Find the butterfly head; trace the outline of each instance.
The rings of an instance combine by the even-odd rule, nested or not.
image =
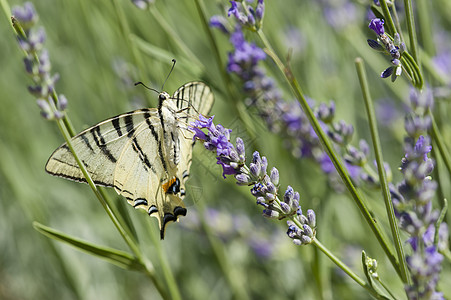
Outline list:
[[[159,95],[158,100],[159,98],[159,107],[161,108],[164,102],[170,98],[170,95],[166,92],[161,92]]]
[[[170,98],[170,95],[166,92],[161,92],[159,95],[159,99],[160,103]]]

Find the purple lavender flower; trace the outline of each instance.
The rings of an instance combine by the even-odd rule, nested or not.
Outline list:
[[[368,27],[375,32],[379,36],[384,34],[385,33],[384,28],[384,20],[382,20],[378,18],[371,20]]]
[[[245,185],[252,186],[250,192],[256,199],[257,205],[263,206],[263,216],[275,219],[279,219],[289,218],[288,224],[289,228],[287,233],[296,245],[303,245],[311,243],[315,235],[316,218],[313,211],[309,210],[307,216],[303,216],[300,204],[300,195],[289,186],[280,201],[279,196],[279,173],[277,169],[273,168],[268,176],[267,174],[268,166],[268,161],[266,157],[261,157],[258,151],[254,151],[252,161],[247,167],[245,159],[244,142],[239,138],[236,139],[236,148],[230,141],[230,129],[224,128],[221,124],[213,125],[213,117],[209,118],[200,115],[198,120],[194,121],[189,128],[194,132],[194,139],[198,139],[203,140],[205,148],[216,153],[217,163],[221,165],[223,169],[223,176],[228,175],[234,175],[238,185]],[[207,130],[206,134],[203,129]]]
[[[64,110],[67,106],[67,99],[61,95],[59,100],[55,93],[55,84],[59,78],[59,74],[51,75],[51,65],[48,52],[44,47],[44,43],[46,38],[45,30],[41,27],[36,29],[34,26],[38,20],[38,16],[32,3],[26,2],[23,7],[13,7],[13,24],[18,34],[18,42],[20,47],[25,51],[26,55],[24,59],[25,70],[29,74],[35,84],[28,87],[29,92],[37,98],[37,105],[41,110],[41,114],[45,119],[64,118]]]
[[[258,30],[261,26],[264,14],[264,4],[263,0],[258,0],[255,8],[252,7],[243,2],[234,1],[230,1],[231,6],[228,12],[228,17],[233,16],[237,21],[240,25],[254,30]]]
[[[227,72],[240,73],[249,68],[249,66],[256,65],[260,60],[264,60],[266,56],[265,52],[254,44],[249,43],[245,41],[243,33],[238,30],[231,34],[230,40],[236,50],[232,53],[229,53],[229,58],[227,68]],[[252,73],[248,74],[244,74],[246,78],[244,79],[251,79]]]

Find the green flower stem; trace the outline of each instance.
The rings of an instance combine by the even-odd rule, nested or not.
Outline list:
[[[415,30],[414,15],[412,5],[412,1],[410,0],[404,0],[404,2],[406,17],[407,27],[409,35],[410,45],[410,51],[412,54],[414,61],[418,64],[416,65],[420,65],[419,60],[417,48],[417,39]]]
[[[421,88],[423,88],[422,87],[424,83],[422,73],[418,64],[417,63],[409,53],[410,52],[404,52],[402,56],[401,60],[404,64],[409,63],[410,66],[413,67],[412,73],[413,73],[417,81],[417,83],[416,87]]]
[[[394,22],[391,16],[390,11],[386,2],[386,0],[380,0],[379,2],[384,16],[385,26],[388,30],[388,32],[393,36],[396,31],[397,33]]]
[[[314,238],[313,239],[312,244],[314,245],[320,250],[332,261],[358,284],[365,289],[373,296],[377,299],[384,299],[383,296],[379,295],[374,289],[348,267],[338,258],[321,243],[318,239]]]
[[[405,257],[400,236],[399,229],[394,213],[393,202],[392,204],[388,183],[387,177],[384,166],[384,162],[382,154],[382,148],[378,132],[376,117],[373,104],[369,90],[364,63],[361,58],[356,58],[355,62],[357,73],[359,78],[364,100],[372,138],[379,176],[379,179],[381,187],[391,231],[397,253],[401,271],[401,278],[405,284],[409,279],[407,266],[405,262]]]
[[[401,41],[405,42],[404,41],[404,39],[400,24],[398,15],[396,5],[396,1],[394,0],[392,2],[392,12],[395,25],[398,33],[399,33]]]
[[[313,112],[307,102],[296,79],[292,74],[291,69],[283,64],[272,49],[270,44],[261,30],[258,30],[258,34],[264,44],[266,53],[272,58],[284,76],[286,80],[307,116],[324,149],[330,158],[357,206],[367,222],[396,271],[402,279],[402,274],[397,261],[379,227],[373,218],[365,204],[363,198],[354,186],[345,168],[335,152],[329,139],[322,129]]]

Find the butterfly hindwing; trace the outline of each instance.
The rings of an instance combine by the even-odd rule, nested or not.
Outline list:
[[[185,193],[185,183],[188,177],[192,158],[193,133],[187,129],[190,122],[194,121],[199,113],[208,114],[213,104],[213,96],[209,87],[200,82],[192,82],[184,85],[177,90],[172,97],[163,92],[159,96],[160,104],[158,109],[142,109],[123,114],[106,120],[83,131],[71,139],[71,143],[77,155],[83,163],[95,183],[99,185],[114,187],[117,193],[122,194],[133,207],[143,209],[150,215],[158,219],[162,239],[163,239],[166,225],[171,222],[178,221],[178,216],[187,214],[183,200]],[[81,182],[87,182],[80,169],[67,144],[63,144],[52,155],[47,162],[46,171],[50,174]]]

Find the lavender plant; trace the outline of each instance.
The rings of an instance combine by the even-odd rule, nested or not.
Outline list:
[[[241,135],[213,121],[213,117],[201,116],[191,125],[196,137],[215,158],[194,155],[193,165],[215,163],[223,170],[217,182],[202,173],[197,180],[202,185],[203,203],[188,209],[195,221],[205,220],[204,230],[185,232],[164,243],[147,244],[133,234],[131,226],[100,189],[91,187],[107,211],[131,252],[108,248],[82,240],[37,223],[33,225],[41,232],[127,269],[138,270],[138,274],[123,273],[96,277],[124,287],[123,294],[113,295],[137,298],[157,292],[162,298],[207,297],[249,299],[255,298],[298,297],[301,284],[303,298],[362,298],[366,296],[348,287],[342,272],[321,273],[318,253],[323,253],[368,293],[376,299],[399,299],[403,288],[407,299],[445,299],[450,291],[445,282],[449,276],[446,266],[450,259],[445,208],[437,205],[437,198],[448,194],[444,169],[434,173],[443,160],[447,173],[451,173],[451,161],[440,130],[446,128],[447,98],[449,90],[445,42],[435,53],[434,42],[427,42],[428,34],[436,37],[436,27],[427,31],[425,16],[435,15],[429,9],[443,8],[434,22],[438,24],[446,19],[448,2],[439,0],[428,8],[421,2],[404,1],[403,10],[393,1],[308,1],[304,2],[232,1],[222,15],[213,16],[214,4],[197,0],[192,3],[143,0],[129,2],[133,15],[117,3],[89,3],[90,10],[83,6],[82,23],[97,29],[90,32],[74,28],[70,38],[96,36],[84,50],[95,52],[101,44],[109,47],[95,54],[105,58],[111,52],[126,56],[141,73],[131,81],[145,80],[149,75],[161,77],[158,66],[176,57],[182,78],[173,77],[167,82],[202,79],[214,89],[217,98],[216,117],[223,125],[229,115],[245,109],[259,117],[243,123],[245,127],[261,120],[269,131],[261,130],[255,147]],[[339,119],[345,105],[354,105],[359,94],[353,90],[353,77],[346,74],[347,56],[335,71],[341,76],[330,85],[313,70],[306,70],[309,61],[316,60],[313,43],[323,50],[317,69],[334,56],[322,54],[335,51],[334,44],[343,54],[353,47],[369,63],[373,77],[361,92],[399,100],[405,98],[407,84],[415,88],[410,97],[410,110],[405,119],[405,139],[398,129],[385,146],[377,148],[374,135],[382,119],[368,119],[373,140],[366,137],[352,143],[365,124],[363,112],[353,121]],[[59,75],[53,75],[43,29],[36,29],[37,15],[31,3],[13,10],[13,23],[24,58],[25,69],[34,84],[28,89],[36,98],[42,117],[56,122],[66,140],[74,133],[68,117],[77,101],[71,100],[69,112],[67,99],[56,91]],[[348,192],[340,195],[330,192],[330,199],[309,196],[299,188],[306,177],[312,177],[310,170],[288,169],[281,163],[312,159],[332,182],[341,182],[333,188]],[[298,58],[288,55],[286,61],[280,58],[271,43],[281,41],[275,49],[289,53],[286,30],[299,28],[312,17],[315,25],[301,33],[306,42]],[[386,55],[391,63],[388,67],[358,43],[363,42],[366,26],[362,14],[371,5],[374,15],[369,26],[377,37],[367,41],[370,47]],[[113,95],[109,101],[118,101],[115,86],[96,72],[102,67],[98,63],[94,72],[96,80],[73,81],[80,89],[89,86]],[[364,251],[362,256],[363,278],[339,258],[351,242]],[[304,96],[298,80],[318,99],[327,94],[312,90],[308,82],[322,82],[315,88],[337,90],[337,96],[327,104]],[[338,210],[343,206],[339,201],[351,195],[369,228],[351,218],[352,212]],[[248,211],[240,198],[251,198],[262,210],[263,218],[247,219],[256,209]],[[384,161],[381,153],[402,157],[399,171],[391,175],[390,165]],[[273,140],[289,148],[293,156],[283,156],[266,145]],[[213,28],[226,36],[233,47],[229,52],[217,41]],[[339,42],[321,36],[327,23]],[[254,239],[262,231],[279,234],[280,238]],[[0,172],[8,159],[0,142]],[[381,214],[382,198],[387,198],[386,207],[394,216]],[[342,237],[339,228],[346,224],[344,231],[353,233],[352,241]],[[86,97],[103,108],[104,103],[86,91]],[[23,237],[16,234],[14,240],[3,245],[21,245]],[[231,189],[221,178],[233,177],[235,183]],[[386,218],[390,226],[392,239],[385,238]],[[49,34],[60,33],[66,23],[60,23]],[[284,233],[299,248],[284,244]],[[230,222],[225,222],[216,209],[220,206]],[[6,228],[3,217],[10,214],[8,209],[0,209],[3,213],[0,223]],[[117,17],[109,20],[111,11],[104,7],[113,7]],[[109,39],[121,32],[120,44]],[[373,247],[372,236],[377,240],[383,251]],[[380,76],[397,82],[373,79],[385,68]],[[141,274],[147,275],[154,285],[140,279]],[[156,271],[146,257],[155,257]],[[51,10],[46,10],[46,21],[51,24]],[[284,83],[291,88],[294,96],[288,96]],[[392,129],[382,131],[384,142]],[[0,287],[0,299],[9,284]],[[8,177],[0,173],[0,182],[7,182]],[[74,15],[75,2],[67,3]],[[421,36],[421,44],[416,40],[415,29]],[[163,258],[166,252],[171,258],[170,264]],[[65,63],[70,63],[71,55],[66,53]],[[9,197],[2,187],[2,200]],[[1,119],[0,128],[10,128]],[[264,228],[258,225],[259,219],[268,225]],[[154,247],[158,249],[155,256],[149,255]],[[269,162],[277,162],[277,168],[271,168]],[[95,290],[106,298],[108,292]],[[240,136],[232,143],[232,133]],[[0,271],[1,280],[9,278]],[[80,62],[84,67],[96,64]],[[428,88],[421,91],[426,79]],[[80,215],[85,224],[91,221]],[[232,233],[247,230],[245,235]],[[221,67],[216,71],[213,60]],[[337,208],[337,214],[326,213]],[[0,0],[3,9],[7,0]],[[244,289],[241,282],[250,282]],[[414,15],[422,21],[416,24]],[[54,47],[53,54],[62,48]],[[379,198],[375,191],[383,191]],[[202,204],[210,207],[202,211]]]
[[[49,120],[54,119],[60,119],[64,117],[64,111],[67,106],[67,98],[63,95],[57,96],[55,92],[55,84],[59,78],[58,74],[51,75],[51,65],[48,50],[44,48],[44,43],[46,38],[46,34],[44,28],[35,26],[39,18],[31,2],[26,2],[23,7],[14,7],[12,12],[14,17],[12,19],[13,25],[16,30],[19,45],[25,54],[24,63],[26,72],[31,78],[34,84],[28,87],[29,92],[38,99],[36,101],[41,110],[41,114],[44,118]]]
[[[444,299],[443,294],[437,290],[443,255],[439,253],[439,248],[443,251],[448,248],[448,228],[446,224],[438,222],[440,213],[438,209],[433,209],[432,202],[438,184],[429,176],[434,168],[434,161],[428,155],[432,148],[429,137],[421,135],[427,133],[431,125],[431,118],[425,113],[432,108],[433,97],[429,90],[421,94],[412,90],[411,97],[412,113],[406,117],[405,128],[408,135],[405,139],[405,154],[400,169],[405,179],[395,187],[391,186],[391,191],[395,212],[402,230],[408,233],[409,237],[408,242],[412,251],[406,258],[411,277],[413,283],[405,286],[407,294],[410,299]],[[437,235],[438,239],[433,237]]]

